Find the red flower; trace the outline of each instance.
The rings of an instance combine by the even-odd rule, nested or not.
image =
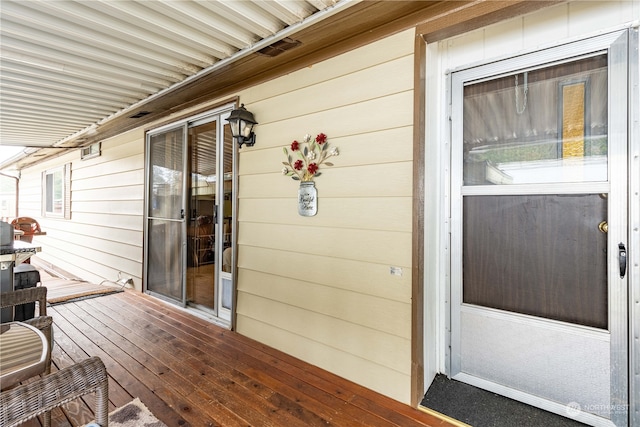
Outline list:
[[[291,144],[291,149],[292,151],[296,151],[299,150],[299,142],[296,140],[294,140]]]
[[[327,137],[324,133],[320,133],[316,138],[316,142],[319,144],[322,144],[326,142],[327,138]]]
[[[301,170],[303,167],[303,161],[301,160],[297,160],[294,164],[294,169],[299,170]]]
[[[309,174],[312,175],[314,175],[318,169],[318,165],[316,163],[312,163],[310,164],[309,164],[307,169]]]

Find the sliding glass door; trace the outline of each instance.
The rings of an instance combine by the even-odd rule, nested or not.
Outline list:
[[[199,116],[150,133],[147,139],[148,167],[148,179],[147,228],[145,249],[147,278],[146,291],[152,295],[207,312],[225,322],[231,322],[233,279],[235,260],[233,248],[235,215],[234,190],[236,186],[235,169],[235,149],[228,124],[225,120],[232,108],[226,108],[220,111]],[[171,148],[164,147],[171,141]]]

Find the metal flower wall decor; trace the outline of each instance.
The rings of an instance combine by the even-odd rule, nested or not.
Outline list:
[[[331,157],[339,155],[337,147],[329,148],[327,137],[324,133],[320,133],[313,139],[310,134],[305,135],[302,143],[295,140],[290,144],[291,154],[286,147],[282,148],[288,161],[282,163],[286,166],[282,170],[283,175],[288,176],[295,180],[299,180],[304,182],[313,181],[314,177],[321,176],[320,166],[332,166],[334,165],[326,160]],[[294,156],[298,157],[294,162]]]
[[[327,137],[324,133],[320,133],[314,139],[308,134],[304,136],[303,142],[293,141],[290,146],[291,152],[285,147],[283,150],[288,161],[282,163],[286,166],[282,170],[283,175],[288,176],[297,181],[301,181],[298,191],[298,213],[302,216],[313,216],[317,214],[318,206],[317,190],[315,187],[314,178],[321,175],[320,166],[332,166],[334,165],[326,160],[339,154],[337,147],[329,148]],[[294,161],[294,156],[298,157]]]

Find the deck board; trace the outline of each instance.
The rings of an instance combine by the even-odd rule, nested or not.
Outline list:
[[[54,317],[54,334],[56,345],[53,353],[54,371],[93,355],[101,357],[109,373],[110,410],[123,405],[137,397],[161,420],[169,426],[321,426],[368,426],[375,427],[448,426],[445,421],[388,398],[239,334],[229,331],[177,307],[132,290],[48,307],[48,313]],[[78,426],[92,421],[93,395],[53,412],[53,426]],[[24,426],[38,426],[37,421]]]

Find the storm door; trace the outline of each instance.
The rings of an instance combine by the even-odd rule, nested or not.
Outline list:
[[[150,133],[147,138],[148,168],[146,253],[146,291],[159,297],[204,311],[227,324],[231,322],[234,265],[233,242],[233,227],[235,220],[234,190],[236,185],[235,173],[235,151],[229,125],[225,120],[232,108],[227,108],[220,111],[203,115]]]
[[[185,211],[184,207],[185,155],[185,131],[182,126],[147,136],[147,165],[148,170],[145,242],[146,266],[145,287],[148,292],[183,303],[185,297],[183,279],[183,239]]]
[[[452,183],[451,349],[450,373],[451,377],[592,425],[627,425],[627,309],[626,272],[620,270],[626,249],[627,33],[623,32],[455,72],[451,74],[452,136]]]

